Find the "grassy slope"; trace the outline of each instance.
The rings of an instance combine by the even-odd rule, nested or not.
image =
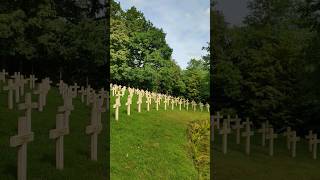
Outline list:
[[[186,132],[188,123],[193,120],[209,118],[209,114],[205,112],[194,112],[189,109],[189,113],[185,110],[179,111],[177,106],[173,112],[170,108],[165,112],[163,103],[157,112],[153,103],[150,112],[146,111],[145,97],[143,100],[142,112],[138,114],[136,102],[137,96],[133,96],[133,102],[131,108],[131,115],[127,117],[125,103],[128,97],[124,96],[121,100],[121,104],[118,123],[114,118],[114,110],[112,107],[115,101],[114,97],[111,98],[111,178],[116,179],[197,179],[197,173],[192,160],[188,153],[187,144],[188,142]]]
[[[55,128],[55,117],[57,113],[57,107],[63,104],[62,97],[58,94],[57,89],[52,88],[49,92],[47,100],[47,106],[45,107],[43,112],[33,111],[32,116],[32,130],[34,133],[34,141],[28,144],[28,179],[102,179],[106,177],[104,174],[106,166],[106,151],[105,149],[107,142],[104,140],[106,136],[106,131],[102,132],[99,137],[98,162],[92,162],[89,158],[90,138],[85,133],[85,128],[90,122],[90,108],[81,103],[80,99],[76,98],[73,103],[75,108],[70,117],[70,134],[64,137],[65,156],[65,169],[61,171],[55,169],[55,144],[54,140],[49,139],[49,130]],[[15,110],[7,110],[7,93],[3,91],[0,91],[0,160],[0,179],[10,180],[16,178],[16,166],[17,148],[13,148],[9,146],[9,137],[17,134],[17,121],[19,116],[23,116],[24,112]],[[34,101],[38,98],[34,96]],[[21,102],[25,101],[23,98]],[[1,83],[0,88],[2,88]]]
[[[268,155],[269,151],[268,146],[264,147],[261,146],[261,134],[256,133],[252,140],[251,156],[245,155],[245,142],[243,137],[241,140],[241,145],[236,145],[235,140],[235,133],[233,133],[228,138],[228,153],[225,155],[222,154],[221,136],[217,134],[215,135],[214,156],[214,162],[215,176],[217,180],[231,180],[235,179],[240,180],[283,180],[320,180],[320,173],[319,169],[320,165],[320,159],[316,160],[312,160],[312,154],[308,152],[308,146],[305,140],[298,142],[297,147],[297,154],[296,158],[291,158],[291,153],[287,150],[285,138],[281,135],[275,140],[274,151],[274,158]]]

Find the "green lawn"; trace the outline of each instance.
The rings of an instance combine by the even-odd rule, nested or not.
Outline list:
[[[261,134],[255,133],[255,136],[252,138],[251,155],[247,156],[245,153],[245,142],[243,137],[241,140],[241,144],[236,146],[235,139],[235,133],[232,133],[228,138],[228,152],[226,155],[222,154],[222,136],[215,133],[214,154],[214,177],[218,180],[235,180],[233,179],[242,180],[320,180],[320,173],[319,169],[320,165],[320,159],[316,160],[312,160],[312,154],[308,152],[308,146],[305,140],[298,142],[297,147],[297,154],[296,158],[291,158],[291,153],[287,150],[285,138],[281,135],[275,140],[274,151],[274,156],[270,158],[268,146],[264,147],[261,146]]]
[[[55,128],[55,119],[57,112],[57,107],[63,104],[62,98],[58,93],[57,89],[51,88],[48,95],[47,104],[43,112],[39,112],[33,109],[32,116],[32,130],[34,133],[34,141],[28,144],[28,170],[27,168],[28,179],[47,179],[61,180],[68,179],[86,180],[91,179],[106,179],[106,170],[107,166],[106,155],[107,154],[106,147],[107,146],[105,126],[103,132],[99,135],[98,162],[94,162],[90,160],[90,137],[85,134],[85,128],[90,122],[90,108],[80,101],[80,98],[75,98],[73,102],[75,109],[71,114],[70,119],[70,134],[64,137],[64,145],[65,149],[64,154],[65,159],[64,170],[60,171],[55,169],[55,141],[49,138],[49,131]],[[9,137],[17,134],[17,127],[18,117],[23,115],[25,111],[11,110],[7,109],[7,92],[0,91],[0,150],[0,180],[7,180],[16,179],[16,174],[17,148],[9,147]],[[34,102],[38,97],[33,96]],[[103,122],[106,126],[104,114]],[[0,87],[2,90],[2,83]]]
[[[159,111],[156,111],[154,103],[149,113],[146,109],[145,98],[143,99],[142,112],[138,114],[136,102],[137,97],[133,95],[133,102],[131,108],[131,115],[127,117],[125,103],[128,97],[124,96],[121,100],[121,104],[119,116],[119,121],[114,120],[114,110],[112,107],[115,101],[114,97],[111,98],[111,155],[111,178],[114,179],[171,179],[198,179],[198,174],[191,156],[188,149],[187,128],[188,123],[194,120],[209,119],[209,113],[205,112],[192,112],[189,105],[189,113],[185,110],[179,111],[178,105],[173,112],[170,107],[165,112],[163,102]]]

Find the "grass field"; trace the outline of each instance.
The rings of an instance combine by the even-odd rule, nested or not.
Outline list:
[[[320,159],[316,160],[312,160],[312,155],[308,150],[308,146],[306,140],[301,140],[297,145],[297,153],[296,158],[291,158],[291,153],[287,150],[285,138],[281,135],[275,140],[274,151],[274,156],[270,158],[268,146],[264,147],[261,146],[261,135],[255,132],[255,136],[252,138],[251,151],[250,157],[245,154],[245,142],[243,137],[241,140],[241,144],[236,146],[235,137],[235,133],[232,133],[228,138],[228,152],[226,155],[222,154],[222,139],[221,135],[215,134],[214,153],[214,176],[216,180],[235,180],[233,179],[242,180],[320,180],[320,173],[319,169],[320,165]]]
[[[138,114],[136,102],[137,97],[133,95],[133,102],[131,108],[131,115],[127,117],[125,103],[128,97],[124,96],[121,100],[121,104],[119,116],[119,121],[114,120],[114,110],[111,105],[116,101],[113,96],[110,101],[111,115],[111,179],[128,179],[132,180],[137,179],[180,179],[198,179],[198,173],[188,149],[187,127],[190,122],[194,120],[202,120],[209,119],[209,113],[205,112],[193,112],[190,107],[188,112],[183,110],[179,112],[178,105],[172,112],[171,107],[165,112],[163,102],[159,111],[156,111],[154,103],[149,113],[146,109],[145,98],[143,99],[142,112]]]
[[[47,99],[47,105],[42,113],[35,110],[32,111],[32,130],[34,133],[34,140],[28,144],[28,167],[27,171],[28,179],[37,180],[54,180],[75,179],[80,180],[97,179],[106,179],[106,169],[107,163],[106,158],[107,150],[106,152],[107,141],[105,140],[106,134],[105,128],[99,136],[98,145],[98,162],[94,162],[90,160],[90,137],[85,134],[85,128],[90,122],[90,108],[81,102],[79,98],[74,99],[73,104],[75,108],[70,117],[70,134],[64,137],[64,163],[64,170],[56,170],[55,165],[55,141],[49,138],[49,131],[55,128],[55,119],[57,112],[57,107],[63,105],[62,97],[58,93],[57,89],[51,87]],[[17,134],[17,127],[18,117],[23,116],[25,111],[11,110],[7,109],[7,92],[0,91],[0,160],[0,180],[12,180],[16,179],[17,148],[13,148],[9,146],[9,137]],[[105,114],[102,119],[105,127]],[[38,98],[33,95],[33,102]],[[24,102],[24,98],[21,98],[22,102]],[[0,87],[2,89],[2,83]]]

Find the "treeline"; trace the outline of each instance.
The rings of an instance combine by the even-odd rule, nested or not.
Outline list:
[[[2,0],[0,4],[0,69],[4,68],[12,72],[19,71],[25,74],[34,74],[38,77],[42,78],[47,76],[56,81],[61,78],[68,83],[78,82],[84,86],[87,82],[93,86],[105,86],[106,84],[107,37],[106,30],[106,4],[99,0],[77,0],[73,1],[57,0],[34,0],[22,1]]]
[[[111,3],[111,14],[110,29],[111,33],[110,40],[110,47],[111,59],[110,63],[111,79],[113,83],[150,90],[162,93],[167,93],[176,96],[181,96],[198,101],[209,101],[209,54],[199,59],[191,59],[186,70],[182,70],[172,58],[172,50],[167,43],[165,39],[166,35],[163,30],[156,27],[144,17],[143,13],[132,7],[126,11],[121,8],[120,4],[112,0]]]
[[[320,38],[319,34],[320,26],[319,16],[320,5],[320,1],[309,1],[287,0],[280,1],[260,0],[251,0],[248,5],[250,12],[246,18],[243,25],[238,27],[228,25],[225,21],[222,13],[216,10],[212,11],[212,16],[211,20],[212,28],[212,37],[214,56],[212,65],[214,70],[212,75],[214,88],[213,97],[214,109],[232,113],[237,113],[242,117],[250,117],[255,122],[260,122],[266,120],[270,120],[276,127],[283,127],[286,125],[308,128],[315,128],[320,126],[320,111]]]

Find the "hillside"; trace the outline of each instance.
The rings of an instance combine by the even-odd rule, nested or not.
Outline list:
[[[198,174],[188,148],[187,127],[190,122],[196,120],[202,120],[209,119],[209,113],[204,110],[203,112],[193,112],[189,105],[189,112],[184,109],[181,112],[177,106],[172,112],[171,106],[165,111],[162,102],[158,111],[156,111],[155,104],[152,103],[150,111],[147,113],[145,99],[143,97],[142,111],[138,114],[137,107],[137,96],[133,96],[131,108],[131,116],[127,115],[125,104],[127,99],[126,94],[121,100],[121,105],[119,115],[119,122],[114,119],[114,110],[112,107],[115,101],[115,97],[111,97],[110,105],[111,111],[111,163],[111,178],[114,179],[198,179]]]
[[[228,136],[228,152],[225,156],[222,152],[222,138],[216,131],[215,135],[214,150],[213,154],[214,158],[214,176],[216,180],[229,180],[233,179],[242,180],[271,180],[269,179],[278,180],[318,180],[320,176],[320,172],[318,168],[320,165],[319,157],[316,161],[312,159],[312,153],[308,152],[308,143],[303,139],[297,143],[297,153],[295,158],[291,158],[291,153],[287,150],[285,137],[281,135],[274,141],[274,156],[270,158],[268,143],[265,148],[261,146],[261,134],[255,132],[255,134],[251,140],[251,153],[249,156],[245,154],[245,139],[242,137],[240,145],[236,145],[236,138],[234,132]]]
[[[90,107],[81,102],[79,96],[73,100],[74,109],[71,113],[70,118],[70,134],[64,137],[64,170],[57,170],[55,166],[55,141],[49,138],[49,131],[55,128],[56,122],[57,107],[63,104],[61,96],[56,88],[51,88],[47,98],[47,104],[44,108],[43,113],[36,110],[32,110],[32,130],[34,133],[34,140],[28,144],[27,168],[27,173],[28,179],[87,179],[101,179],[106,178],[104,173],[107,165],[105,156],[107,141],[104,141],[106,134],[105,130],[99,135],[98,146],[98,162],[94,162],[90,160],[90,136],[86,135],[85,130],[86,126],[90,123]],[[17,134],[17,129],[18,117],[23,116],[25,111],[11,110],[7,108],[7,91],[0,91],[0,125],[1,129],[0,134],[0,147],[1,151],[0,156],[0,179],[11,180],[16,180],[17,152],[17,148],[9,147],[9,137]],[[33,101],[37,100],[37,96],[33,96]],[[0,89],[4,85],[0,83]],[[19,101],[24,102],[23,97]],[[105,120],[105,116],[101,119]],[[30,90],[26,89],[27,93]],[[104,126],[107,124],[103,122]]]

